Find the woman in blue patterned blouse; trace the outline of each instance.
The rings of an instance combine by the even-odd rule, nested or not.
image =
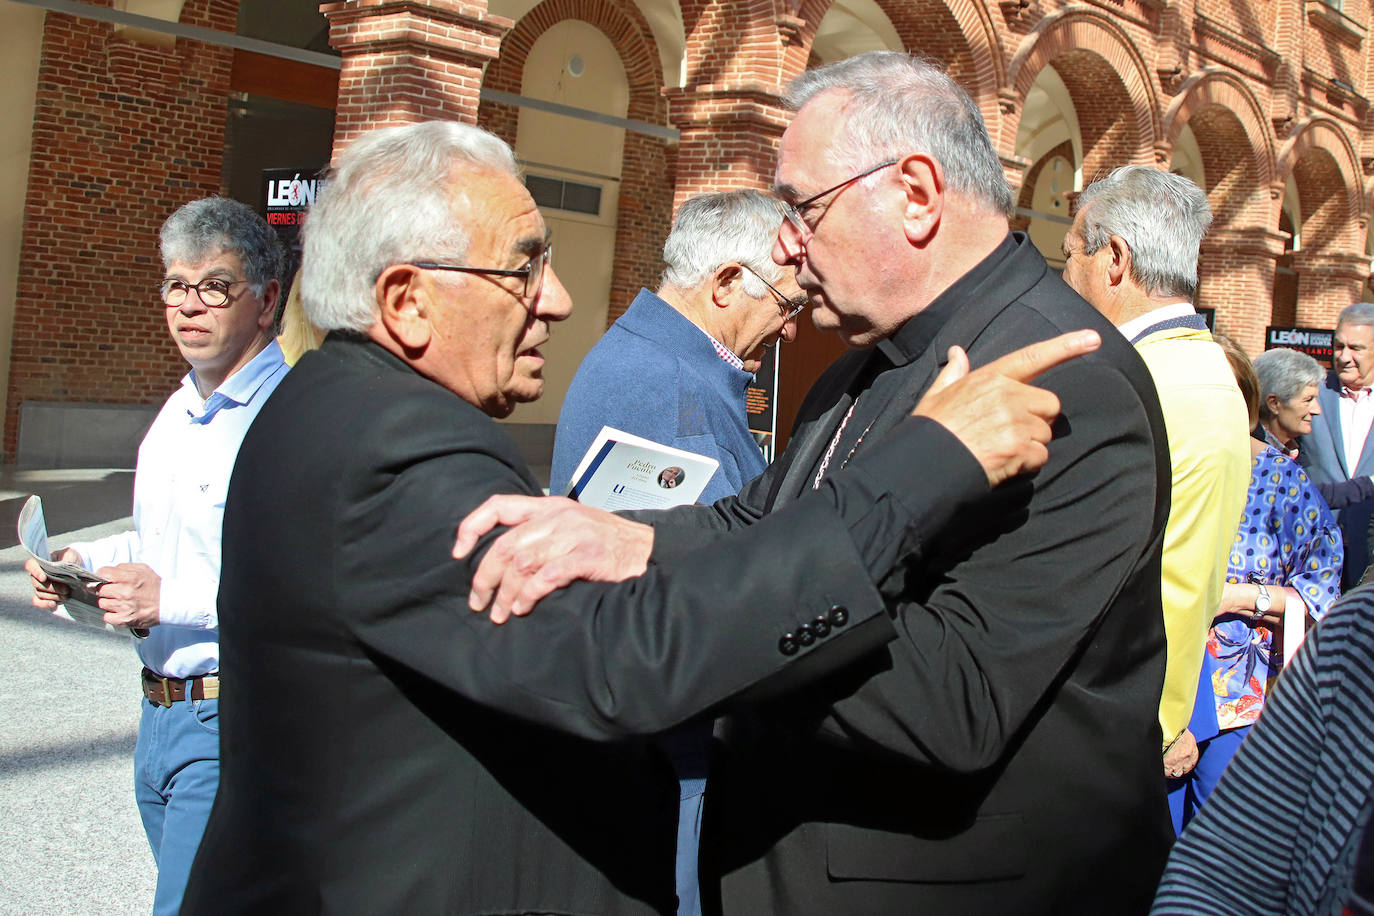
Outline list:
[[[1268,690],[1283,668],[1281,631],[1286,607],[1302,607],[1306,625],[1321,617],[1339,595],[1342,557],[1341,535],[1333,516],[1296,461],[1252,438],[1252,479],[1241,521],[1231,552],[1222,599],[1208,638],[1196,703],[1189,728],[1199,750],[1195,768],[1170,783],[1170,802],[1176,828],[1180,831],[1209,795],[1252,724],[1258,719]],[[1220,338],[1254,419],[1269,395],[1264,374],[1258,376],[1236,344]]]

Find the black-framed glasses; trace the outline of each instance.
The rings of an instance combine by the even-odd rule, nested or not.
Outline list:
[[[815,231],[815,227],[807,222],[805,216],[806,211],[812,208],[822,199],[884,168],[897,164],[901,159],[890,159],[863,171],[831,187],[817,193],[795,204],[785,204],[784,214],[786,219],[804,240],[810,237]]]
[[[544,273],[551,260],[553,249],[552,244],[544,246],[541,252],[519,269],[504,269],[462,266],[426,261],[409,262],[410,266],[428,270],[442,270],[481,275],[523,278],[523,298],[534,300],[541,292]]]
[[[776,300],[779,312],[785,322],[798,316],[810,303],[809,297],[804,291],[795,297],[787,297],[757,271],[741,261],[740,266],[747,270],[759,279],[767,288]]]
[[[249,280],[225,280],[217,278],[208,278],[194,284],[175,278],[164,278],[159,287],[161,299],[167,307],[178,307],[184,304],[191,291],[195,291],[200,302],[208,308],[223,308],[231,304],[230,289],[236,285],[249,283]]]

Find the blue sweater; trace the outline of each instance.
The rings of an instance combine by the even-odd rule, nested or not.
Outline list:
[[[617,320],[588,354],[575,375],[561,409],[553,451],[550,493],[563,494],[578,463],[604,425],[720,461],[720,466],[699,498],[706,504],[733,494],[767,467],[748,428],[744,397],[752,376],[719,358],[708,335],[652,292],[642,289],[624,315]]]

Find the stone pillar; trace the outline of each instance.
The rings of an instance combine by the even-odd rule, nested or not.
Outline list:
[[[1264,349],[1264,330],[1271,320],[1275,262],[1283,252],[1283,235],[1261,227],[1214,229],[1203,241],[1200,252],[1198,306],[1216,309],[1216,328],[1234,338],[1252,357]]]
[[[319,7],[330,23],[330,44],[342,54],[334,147],[335,153],[361,132],[379,127],[437,119],[455,119],[475,124],[484,67],[497,56],[502,38],[513,27],[513,21],[487,13],[485,0],[340,0]]]

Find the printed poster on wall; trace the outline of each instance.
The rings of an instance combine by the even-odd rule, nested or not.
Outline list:
[[[1310,355],[1326,368],[1331,368],[1333,356],[1333,342],[1334,331],[1329,329],[1287,326],[1268,326],[1266,330],[1265,349],[1290,348]]]
[[[300,229],[306,213],[315,200],[323,183],[321,167],[263,169],[259,208],[267,223],[275,229],[287,252],[287,263],[278,318],[288,296],[301,260],[301,242]]]
[[[774,455],[777,417],[776,400],[778,385],[778,355],[780,347],[775,345],[766,351],[761,366],[752,383],[748,386],[746,396],[746,411],[750,431],[768,463],[772,462]]]

